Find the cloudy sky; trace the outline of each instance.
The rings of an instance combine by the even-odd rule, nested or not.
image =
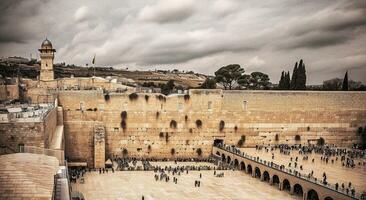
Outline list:
[[[244,67],[246,72],[260,71],[269,74],[272,82],[277,82],[282,70],[292,70],[294,63],[302,57],[305,61],[308,79],[308,84],[319,84],[324,80],[336,77],[343,77],[345,70],[349,71],[351,79],[366,82],[366,1],[362,0],[268,0],[264,1],[252,0],[109,0],[100,1],[79,0],[0,0],[0,57],[13,56],[13,55],[30,57],[31,52],[35,56],[42,40],[47,36],[56,49],[56,61],[84,65],[91,62],[93,55],[96,54],[97,65],[147,70],[152,69],[169,69],[192,70],[206,74],[212,74],[222,66],[233,63],[237,63]]]

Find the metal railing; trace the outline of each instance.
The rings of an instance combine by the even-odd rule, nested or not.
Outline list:
[[[215,147],[225,151],[241,157],[252,161],[266,166],[272,169],[274,169],[282,172],[289,175],[294,176],[305,181],[315,184],[319,186],[324,187],[338,193],[345,195],[354,199],[359,199],[363,200],[365,198],[359,193],[355,192],[353,196],[350,192],[348,194],[345,189],[338,188],[338,191],[335,186],[328,183],[324,183],[323,181],[319,181],[317,178],[311,177],[310,177],[295,170],[287,169],[282,165],[277,164],[272,161],[268,161],[261,159],[258,157],[251,156],[242,152],[238,149],[226,145],[224,146],[213,146]]]

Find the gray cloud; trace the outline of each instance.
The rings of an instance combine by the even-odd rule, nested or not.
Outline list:
[[[352,76],[352,69],[358,73],[353,77],[366,82],[365,77],[359,76],[360,72],[366,72],[364,58],[366,50],[362,44],[366,44],[366,2],[357,0],[344,0],[300,1],[278,0],[261,1],[251,0],[247,1],[233,0],[204,0],[200,1],[186,0],[173,1],[165,0],[136,1],[132,0],[109,0],[102,3],[85,0],[76,1],[70,0],[56,1],[34,0],[13,1],[3,0],[0,5],[0,56],[10,56],[14,55],[29,56],[29,52],[34,55],[45,36],[51,40],[57,50],[56,61],[84,65],[90,62],[95,53],[97,57],[97,65],[124,67],[132,69],[176,68],[212,74],[221,66],[231,63],[238,63],[245,67],[247,72],[260,71],[267,73],[273,82],[277,82],[282,70],[292,70],[294,62],[302,58],[306,61],[309,83],[321,83],[324,79],[341,74],[349,69]],[[327,72],[328,67],[332,69],[332,73]]]
[[[148,21],[160,23],[165,23],[181,21],[187,18],[193,14],[194,12],[194,4],[193,0],[178,0],[174,1],[166,0],[160,0],[153,5],[146,5],[146,6],[142,8],[138,15],[138,18],[143,21]]]

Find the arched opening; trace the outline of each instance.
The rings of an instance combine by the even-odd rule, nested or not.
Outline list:
[[[259,168],[257,166],[255,169],[255,178],[261,178],[261,172]]]
[[[247,167],[247,172],[248,174],[252,174],[252,166],[249,164]]]
[[[333,200],[333,198],[329,197],[327,197],[323,200]]]
[[[217,150],[216,155],[220,156],[220,152],[218,151]]]
[[[278,187],[280,182],[279,177],[277,175],[273,175],[272,179],[273,181],[273,185],[277,186]]]
[[[239,163],[237,159],[235,159],[234,162],[234,166],[235,168],[239,168]]]
[[[227,156],[227,163],[230,164],[231,162],[231,157],[229,156]]]
[[[226,158],[225,154],[223,154],[221,155],[222,159],[222,162],[226,163],[224,162],[226,162]]]
[[[264,171],[263,176],[263,180],[267,182],[271,181],[270,180],[270,176],[268,172],[266,171]]]
[[[295,184],[294,187],[294,194],[299,196],[303,196],[303,189],[301,185],[299,184]]]
[[[312,189],[308,191],[307,196],[307,200],[319,200],[319,198],[317,192],[314,190]]]
[[[290,182],[286,179],[284,179],[283,182],[283,190],[291,191],[291,189]]]
[[[243,161],[241,162],[240,163],[240,170],[241,170],[245,171],[246,167],[245,169],[245,165]]]

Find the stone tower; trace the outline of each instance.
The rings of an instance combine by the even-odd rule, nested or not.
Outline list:
[[[41,47],[40,49],[39,49],[41,61],[40,80],[43,81],[47,81],[54,80],[53,62],[54,56],[54,52],[56,52],[56,50],[52,48],[52,44],[47,38],[42,42]]]

